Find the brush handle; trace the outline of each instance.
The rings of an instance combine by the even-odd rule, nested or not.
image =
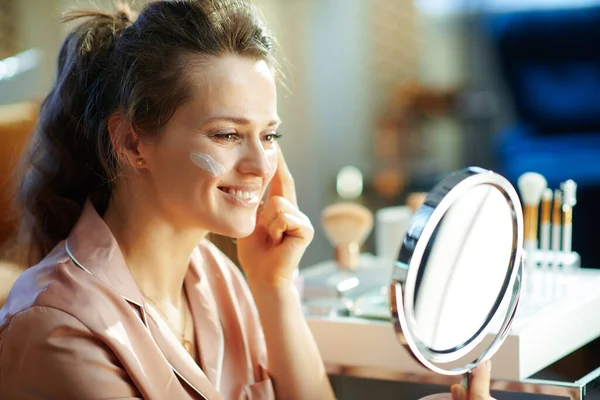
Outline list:
[[[563,244],[562,247],[562,251],[566,254],[570,253],[572,250],[572,225],[568,224],[567,224],[563,226],[563,235],[562,240]]]
[[[538,222],[538,205],[524,205],[524,240],[537,242]]]
[[[554,256],[553,265],[553,270],[558,270],[559,262],[558,258],[560,250],[561,228],[561,223],[552,223],[552,251]]]
[[[550,222],[542,222],[540,228],[540,246],[542,253],[542,269],[546,271],[548,264],[547,260],[548,252],[550,249]]]
[[[536,269],[536,260],[537,240],[525,240],[524,243],[524,249],[526,253],[526,268],[528,271],[532,271]]]
[[[536,260],[537,240],[524,240],[524,248],[526,256],[525,259],[525,265],[526,279],[525,277],[526,285],[526,289],[529,293],[533,293],[535,290],[535,285],[534,283],[536,267]]]

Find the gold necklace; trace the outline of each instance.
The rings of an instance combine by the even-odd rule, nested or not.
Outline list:
[[[153,305],[156,310],[162,317],[169,326],[173,332],[179,335],[180,339],[180,343],[184,348],[190,355],[194,356],[193,351],[194,346],[191,340],[187,339],[185,335],[187,331],[188,313],[184,304],[184,308],[183,329],[183,333],[175,327],[167,316],[155,302],[150,298],[144,294],[144,298]]]

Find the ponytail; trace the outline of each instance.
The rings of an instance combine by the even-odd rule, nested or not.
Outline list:
[[[58,242],[66,238],[80,216],[85,199],[91,196],[98,209],[106,208],[111,192],[117,166],[107,130],[107,118],[118,107],[114,94],[118,81],[112,55],[115,44],[123,32],[133,21],[133,16],[127,7],[119,6],[115,14],[87,10],[71,12],[64,17],[63,22],[69,22],[85,18],[84,22],[73,30],[64,41],[59,52],[56,82],[41,106],[38,125],[20,165],[21,177],[16,196],[16,204],[20,218],[18,237],[18,260],[26,265],[34,265],[47,255]]]

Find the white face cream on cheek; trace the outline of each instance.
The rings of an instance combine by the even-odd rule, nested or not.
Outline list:
[[[190,155],[190,159],[195,165],[208,172],[215,177],[223,175],[225,172],[225,167],[215,160],[208,154],[203,153],[199,152],[191,152]]]

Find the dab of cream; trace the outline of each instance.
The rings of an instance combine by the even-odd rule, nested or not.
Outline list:
[[[195,152],[190,154],[190,160],[196,165],[202,169],[208,172],[215,177],[225,174],[225,167],[212,158],[210,155],[203,153]]]

